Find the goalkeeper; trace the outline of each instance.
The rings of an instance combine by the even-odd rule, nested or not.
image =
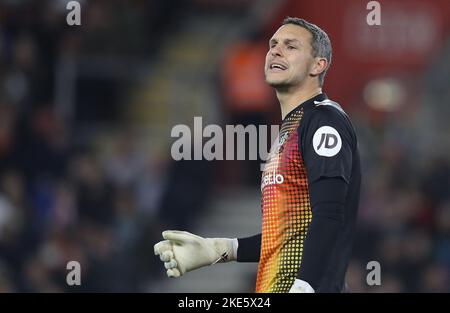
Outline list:
[[[337,103],[329,99],[322,91],[324,77],[331,63],[332,52],[330,40],[325,32],[315,25],[298,18],[287,18],[269,41],[269,50],[266,56],[265,75],[267,83],[275,89],[280,105],[283,119],[278,137],[272,146],[262,174],[261,186],[262,196],[262,233],[246,238],[205,238],[183,231],[163,231],[163,240],[154,246],[155,252],[163,261],[169,277],[179,277],[192,270],[220,262],[236,261],[241,262],[259,262],[255,292],[343,292],[345,288],[345,275],[351,255],[360,190],[361,172],[355,131],[347,115]]]

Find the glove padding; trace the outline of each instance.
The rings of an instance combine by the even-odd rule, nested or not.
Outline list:
[[[204,266],[236,260],[237,243],[237,239],[221,238],[204,238],[185,231],[169,230],[162,233],[164,240],[154,245],[154,251],[155,255],[159,255],[161,260],[166,268],[168,277],[179,277],[188,272]]]
[[[289,291],[289,293],[315,293],[314,289],[312,288],[308,282],[299,279],[295,279],[295,280],[292,286]]]

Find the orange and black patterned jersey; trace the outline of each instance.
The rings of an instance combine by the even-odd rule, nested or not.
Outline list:
[[[262,228],[261,245],[256,286],[256,292],[288,292],[299,273],[305,251],[305,243],[314,215],[310,200],[310,187],[313,182],[323,177],[341,177],[349,187],[344,206],[343,221],[338,233],[335,246],[323,248],[332,250],[323,276],[322,285],[332,286],[329,290],[338,290],[342,288],[351,249],[355,219],[359,198],[360,176],[359,161],[354,130],[347,116],[338,104],[326,98],[323,93],[298,106],[284,118],[277,138],[273,144],[262,174],[261,186],[262,196],[261,206],[262,214]]]

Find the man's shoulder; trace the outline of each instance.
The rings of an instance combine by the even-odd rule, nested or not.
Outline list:
[[[347,116],[346,112],[343,109],[338,102],[335,101],[327,98],[321,101],[314,101],[312,107],[311,105],[312,110],[311,111],[316,114],[321,115],[329,115],[334,116],[332,115],[343,116]]]
[[[305,113],[305,117],[309,122],[316,121],[333,121],[348,122],[348,115],[344,110],[339,103],[333,100],[327,98],[319,101],[313,101],[309,107],[309,108]]]
[[[340,133],[347,133],[351,137],[355,137],[355,131],[349,117],[342,107],[337,102],[327,98],[327,99],[316,101],[309,106],[309,110],[305,112],[304,120],[302,124],[299,128],[299,133],[305,132],[303,134],[311,133],[309,132],[315,133],[317,129],[322,129],[324,126],[333,128]]]

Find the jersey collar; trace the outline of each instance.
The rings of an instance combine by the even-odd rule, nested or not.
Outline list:
[[[305,110],[313,106],[315,101],[321,102],[329,98],[327,96],[325,93],[321,93],[303,102],[296,107],[287,114],[283,120],[284,121],[295,112],[296,112],[302,108],[306,109]]]

